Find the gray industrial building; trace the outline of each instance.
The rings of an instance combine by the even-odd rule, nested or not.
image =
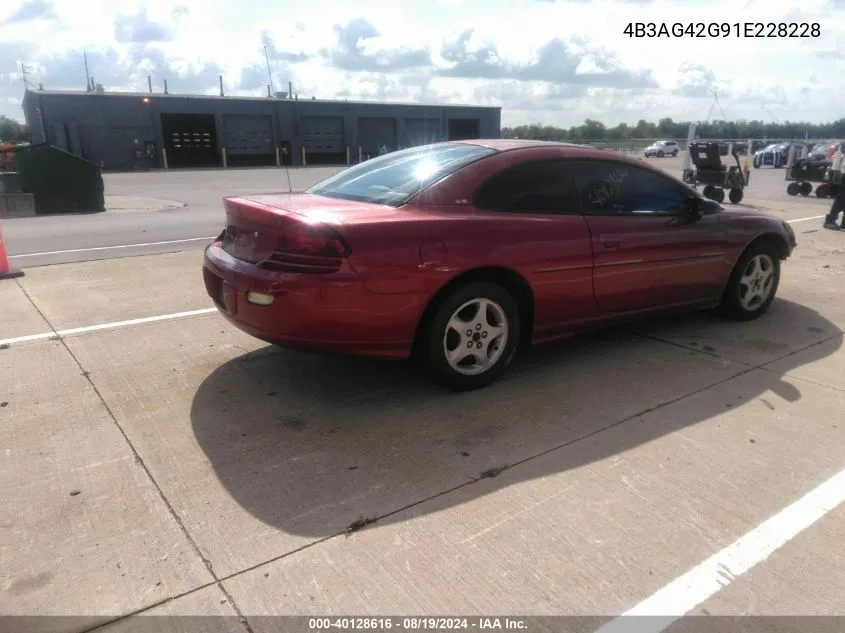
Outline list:
[[[292,98],[285,93],[272,97],[255,98],[141,93],[84,92],[29,90],[24,94],[23,109],[34,143],[46,142],[99,164],[106,170],[125,171],[165,168],[195,167],[303,165],[350,164],[385,151],[443,140],[500,137],[501,107],[488,107],[376,103]]]

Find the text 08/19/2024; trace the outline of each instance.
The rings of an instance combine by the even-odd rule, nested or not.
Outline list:
[[[817,38],[821,36],[821,29],[819,23],[796,23],[729,22],[662,23],[646,22],[648,23],[631,22],[623,29],[623,34],[635,38],[726,38],[730,37],[747,38]]]

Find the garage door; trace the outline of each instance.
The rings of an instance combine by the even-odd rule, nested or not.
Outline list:
[[[397,150],[397,123],[395,118],[389,118],[362,117],[358,119],[358,142],[361,147],[363,154],[368,154],[374,156],[379,154],[381,149],[385,147],[388,152]]]
[[[214,115],[208,114],[189,114],[161,113],[162,130],[168,160],[170,167],[197,167],[220,166],[217,148],[217,132]]]
[[[250,115],[227,115],[223,118],[225,134],[225,144],[228,156],[237,155],[275,155],[273,139],[272,117],[268,116]]]
[[[441,127],[439,119],[423,119],[405,119],[405,135],[404,144],[410,146],[416,146],[436,142],[443,140],[442,135]]]
[[[343,117],[302,117],[300,126],[303,146],[309,154],[340,154],[345,152],[344,132]]]

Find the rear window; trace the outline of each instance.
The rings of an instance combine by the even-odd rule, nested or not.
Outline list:
[[[403,205],[425,188],[470,163],[495,153],[493,149],[471,144],[456,143],[452,144],[417,147],[393,152],[358,164],[312,186],[307,192],[312,194],[355,201],[388,205],[397,207]]]

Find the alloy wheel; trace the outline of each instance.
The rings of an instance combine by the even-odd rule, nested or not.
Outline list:
[[[750,259],[740,278],[740,302],[743,308],[750,312],[756,309],[768,300],[774,287],[775,277],[775,263],[769,255],[760,253]]]
[[[505,350],[509,334],[509,324],[504,309],[497,303],[489,299],[478,298],[466,302],[457,309],[448,320],[443,339],[443,348],[447,362],[457,372],[466,376],[473,376],[485,372],[497,363]]]

